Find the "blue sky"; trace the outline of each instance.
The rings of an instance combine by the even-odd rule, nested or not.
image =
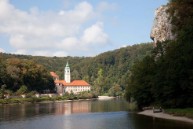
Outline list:
[[[155,9],[162,5],[167,4],[168,0],[96,0],[0,0],[0,51],[8,53],[33,55],[48,56],[94,56],[100,53],[111,50],[118,49],[118,48],[140,43],[151,42],[150,33],[153,22]]]

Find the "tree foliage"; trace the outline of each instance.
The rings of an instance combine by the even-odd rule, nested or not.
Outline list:
[[[54,90],[54,83],[52,77],[50,76],[48,71],[41,65],[37,64],[33,61],[25,59],[11,58],[6,59],[2,57],[0,59],[1,60],[0,65],[0,85],[2,85],[6,84],[6,89],[15,92],[20,89],[22,88],[23,90],[23,85],[25,85],[28,90],[31,91],[43,92],[45,90]]]
[[[142,61],[136,62],[131,71],[132,73],[128,84],[127,91],[127,98],[133,97],[138,103],[140,107],[147,106],[153,104],[161,105],[165,107],[176,107],[180,108],[187,107],[193,107],[193,64],[193,40],[192,42],[193,34],[193,7],[190,1],[187,0],[185,1],[172,0],[170,4],[171,6],[170,10],[177,13],[171,13],[172,18],[176,20],[172,22],[175,27],[173,31],[177,36],[174,41],[166,41],[162,43],[157,45],[157,46],[153,51],[151,55],[146,57]]]
[[[1,85],[0,92],[0,99],[3,99],[4,98],[6,85],[4,84],[5,85]]]
[[[17,91],[16,93],[19,95],[21,95],[27,93],[28,90],[26,86],[24,85],[22,85]]]
[[[15,91],[23,84],[27,86],[30,91],[32,90],[43,91],[40,89],[49,89],[48,87],[44,87],[44,83],[47,83],[46,80],[49,82],[47,71],[55,71],[60,77],[62,80],[64,76],[64,68],[68,60],[71,70],[71,76],[72,80],[77,79],[83,79],[90,83],[93,87],[97,93],[95,94],[103,94],[108,92],[110,88],[114,86],[114,84],[118,84],[123,93],[127,84],[129,69],[133,64],[135,60],[140,60],[147,55],[149,55],[153,47],[151,43],[141,44],[130,46],[107,52],[100,54],[94,57],[47,57],[18,55],[2,54],[2,59],[7,61],[14,58],[17,58],[18,61],[9,61],[9,67],[5,68],[9,71],[9,76],[12,81],[6,83],[10,83],[9,88]],[[15,63],[13,62],[25,62],[25,69],[20,69],[19,63]],[[37,63],[45,66],[43,67],[35,64]],[[4,65],[0,65],[0,67],[4,67]],[[23,60],[27,60],[26,62]],[[24,80],[21,79],[24,78]]]

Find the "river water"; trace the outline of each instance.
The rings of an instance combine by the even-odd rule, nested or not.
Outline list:
[[[154,118],[146,116],[140,115],[134,112],[128,111],[128,104],[125,100],[121,99],[115,99],[111,100],[78,101],[70,102],[60,102],[54,103],[52,102],[48,103],[26,104],[1,105],[0,106],[0,129],[193,129],[193,124],[183,122]]]

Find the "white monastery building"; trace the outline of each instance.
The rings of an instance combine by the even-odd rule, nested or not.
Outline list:
[[[73,80],[71,83],[71,79],[70,68],[68,62],[67,63],[64,69],[64,80],[59,80],[59,76],[54,72],[50,72],[50,73],[54,80],[56,88],[56,90],[58,94],[62,94],[67,92],[70,93],[72,92],[76,94],[84,91],[90,91],[91,89],[91,85],[85,81],[83,80]]]

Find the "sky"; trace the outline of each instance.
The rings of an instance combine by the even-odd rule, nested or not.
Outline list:
[[[150,38],[150,34],[153,23],[155,10],[160,6],[167,4],[168,0],[95,0],[0,0],[0,52],[16,54],[40,56],[55,56],[59,57],[72,56],[95,56],[101,53],[119,48],[141,43],[152,42]]]

